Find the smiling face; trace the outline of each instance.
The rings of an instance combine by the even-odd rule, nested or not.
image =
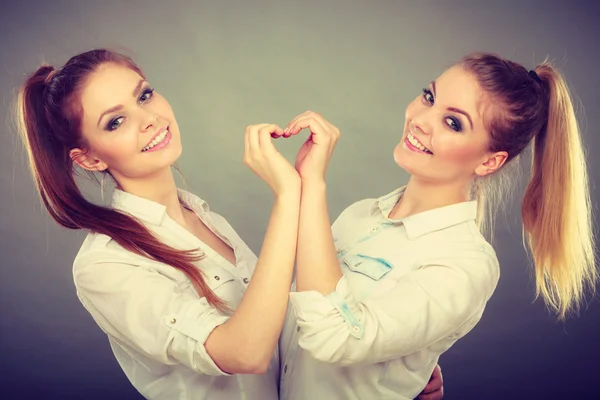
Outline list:
[[[501,166],[505,157],[503,152],[495,153],[489,152],[489,135],[484,124],[483,116],[489,102],[480,87],[475,77],[457,65],[447,70],[406,108],[404,131],[401,140],[394,150],[394,158],[397,164],[411,174],[431,183],[442,184],[456,183],[462,185],[471,182],[475,175],[485,175],[494,171]]]
[[[79,149],[72,150],[71,155],[78,164],[88,170],[108,170],[121,186],[126,182],[148,178],[168,168],[180,156],[182,149],[179,129],[172,110],[166,99],[152,89],[146,81],[136,72],[128,67],[113,63],[106,63],[99,66],[87,79],[80,93],[80,104],[83,112],[81,122],[81,131],[88,148],[84,151]]]

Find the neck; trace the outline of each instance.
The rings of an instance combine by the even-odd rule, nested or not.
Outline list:
[[[125,178],[117,179],[118,183],[118,188],[133,195],[150,200],[165,206],[167,215],[180,224],[184,223],[184,212],[178,197],[177,188],[173,174],[169,167],[154,174],[132,180]]]
[[[389,217],[393,219],[400,219],[411,215],[454,204],[470,200],[470,182],[464,183],[455,183],[441,184],[438,182],[427,181],[412,175],[402,196],[399,201],[391,212]]]

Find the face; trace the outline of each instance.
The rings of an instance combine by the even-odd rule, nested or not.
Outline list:
[[[475,77],[459,66],[454,66],[444,73],[418,96],[406,109],[404,130],[401,141],[394,150],[394,157],[397,164],[412,175],[433,183],[444,184],[467,184],[477,175],[485,175],[492,172],[501,166],[503,154],[497,153],[493,154],[488,151],[489,137],[484,125],[483,114],[488,104]]]
[[[121,185],[126,182],[147,178],[168,168],[180,156],[182,149],[179,129],[172,110],[168,102],[160,95],[136,72],[130,68],[112,63],[107,63],[100,66],[87,80],[82,90],[80,100],[83,111],[82,124],[82,133],[89,147],[78,163],[88,170],[108,170]]]

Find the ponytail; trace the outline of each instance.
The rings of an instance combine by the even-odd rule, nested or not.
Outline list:
[[[585,158],[574,109],[566,83],[559,73],[549,64],[543,63],[535,71],[541,79],[541,84],[548,99],[547,125],[533,138],[531,176],[522,204],[522,217],[525,238],[531,251],[535,265],[536,295],[541,295],[547,305],[563,320],[570,311],[577,311],[588,287],[593,291],[597,276],[594,260],[594,243],[591,222],[591,209]]]
[[[51,66],[42,66],[27,79],[18,96],[18,119],[21,136],[27,151],[30,168],[43,203],[53,219],[68,229],[84,229],[109,236],[125,249],[138,254],[169,265],[185,273],[192,282],[200,295],[204,295],[209,304],[223,312],[229,311],[225,302],[215,295],[207,284],[203,276],[193,263],[202,259],[203,255],[194,250],[176,250],[162,243],[137,219],[115,210],[90,203],[82,195],[74,179],[74,164],[69,155],[71,148],[84,147],[79,130],[79,116],[69,115],[69,106],[81,81],[101,63],[116,62],[127,66],[144,76],[138,68],[128,57],[105,50],[95,50],[73,57],[58,74]]]

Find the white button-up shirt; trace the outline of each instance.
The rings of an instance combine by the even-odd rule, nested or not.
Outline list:
[[[290,309],[280,343],[282,361],[280,399],[347,399],[414,399],[427,384],[440,355],[459,339],[467,334],[481,318],[486,303],[492,294],[499,278],[499,265],[494,251],[482,236],[475,222],[477,204],[473,201],[456,204],[413,215],[400,220],[389,220],[388,215],[404,191],[400,189],[380,198],[360,201],[347,208],[333,224],[333,234],[343,275],[334,292],[326,296],[314,291],[290,293]]]
[[[277,400],[279,368],[277,350],[267,372],[261,375],[230,375],[220,370],[207,353],[204,344],[211,331],[230,318],[209,305],[204,298],[199,298],[193,285],[186,275],[172,267],[126,251],[108,236],[91,232],[85,240],[74,262],[74,279],[79,299],[108,337],[116,359],[135,388],[148,399],[183,400],[202,399],[221,400]],[[179,190],[180,200],[189,208],[216,234],[233,248],[237,260],[234,266],[169,217],[164,206],[116,189],[113,198],[113,207],[137,218],[164,243],[178,249],[201,249],[206,257],[197,263],[212,290],[234,308],[238,305],[245,291],[257,260],[254,254],[243,242],[224,218],[210,211],[206,203],[190,193]]]

